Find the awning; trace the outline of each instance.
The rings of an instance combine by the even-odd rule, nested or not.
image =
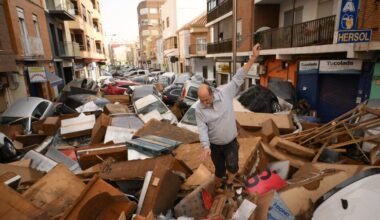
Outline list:
[[[63,79],[58,76],[55,74],[53,74],[47,71],[45,71],[46,75],[46,79],[49,81],[52,86],[54,86],[58,85],[63,84]]]

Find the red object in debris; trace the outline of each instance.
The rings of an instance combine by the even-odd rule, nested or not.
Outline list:
[[[59,151],[67,156],[71,159],[75,161],[77,161],[77,157],[75,151],[75,149],[66,149],[62,150],[59,150]]]
[[[125,91],[126,92],[130,92],[131,90],[130,86],[135,86],[140,85],[139,83],[131,81],[124,80],[120,80],[113,83],[108,84],[106,87],[101,89],[106,95],[123,95]]]
[[[246,190],[251,194],[257,193],[261,195],[271,190],[278,190],[282,188],[282,187],[286,185],[286,181],[285,181],[276,173],[268,169],[264,171],[259,175],[257,175],[245,181]]]
[[[212,206],[213,202],[213,199],[211,195],[206,189],[202,189],[202,197],[204,205],[206,209],[206,210],[210,210]]]

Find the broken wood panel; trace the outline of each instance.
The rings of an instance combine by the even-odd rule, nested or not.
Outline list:
[[[61,136],[64,138],[70,138],[84,136],[90,134],[95,124],[95,115],[93,114],[91,115],[80,115],[79,117],[67,119],[61,121]]]
[[[101,143],[105,136],[107,127],[110,123],[111,120],[109,116],[105,114],[102,113],[96,120],[94,127],[92,128],[91,137],[91,144],[94,144]]]
[[[87,203],[90,200],[96,196],[100,194],[105,192],[112,196],[123,196],[123,193],[118,190],[98,177],[94,177],[86,186],[86,187],[71,207],[71,208],[67,210],[63,218],[61,219],[70,220],[74,220],[79,219],[78,216],[81,210]],[[134,212],[136,205],[136,204],[131,202],[132,207]],[[127,216],[132,213],[126,213]]]
[[[291,114],[276,114],[261,113],[249,112],[235,112],[236,119],[237,121],[242,127],[247,128],[257,128],[255,129],[261,128],[264,122],[270,119],[271,119],[280,130],[289,131],[293,131],[294,127]]]
[[[178,127],[174,125],[172,125],[166,122],[163,122],[153,119],[147,123],[140,129],[136,132],[134,136],[141,137],[149,135],[153,135],[166,138],[184,143],[186,144],[191,143],[199,142],[199,138],[198,134],[195,133],[183,128]]]
[[[61,216],[68,209],[72,206],[77,198],[78,198],[85,187],[84,183],[62,164],[59,164],[21,195],[25,198],[30,201],[36,206],[44,210],[48,213],[49,218],[56,218]]]
[[[41,178],[43,177],[44,173],[33,169],[28,167],[22,167],[13,165],[5,164],[0,164],[0,175],[1,175],[7,172],[12,172],[17,174],[21,176],[21,183],[24,184],[31,184],[36,182]]]
[[[9,187],[3,184],[0,184],[0,194],[3,196],[0,196],[0,218],[10,220],[14,219],[21,220],[43,220],[48,219],[46,212],[39,208],[34,205],[26,199],[24,198],[18,193]]]
[[[202,164],[207,167],[207,169],[211,171],[214,174],[215,170],[214,166],[210,157],[209,157],[204,161],[202,161],[200,157],[202,154],[204,150],[200,143],[195,143],[193,144],[183,144],[176,148],[173,152],[173,155],[174,153],[176,159],[183,161],[190,169],[194,171]]]
[[[123,104],[106,104],[104,108],[104,113],[108,115],[115,114],[131,113],[128,108],[128,106]]]
[[[282,161],[282,160],[287,161],[285,160],[289,160],[291,166],[298,168],[302,167],[305,163],[310,162],[308,161],[303,159],[295,156],[293,155],[287,154],[284,152],[280,151],[273,147],[268,144],[261,142],[261,145],[265,152],[275,158]]]
[[[313,149],[307,148],[295,143],[279,137],[275,137],[270,143],[270,144],[272,147],[276,147],[286,151],[297,156],[309,158],[313,158],[315,156],[315,152]]]

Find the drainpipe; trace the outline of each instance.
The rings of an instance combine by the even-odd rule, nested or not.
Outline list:
[[[237,44],[237,0],[233,0],[233,29],[232,46],[233,57],[232,62],[232,74],[233,76],[236,72],[236,62]]]

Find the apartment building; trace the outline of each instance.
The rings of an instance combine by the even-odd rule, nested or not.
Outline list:
[[[148,0],[140,2],[137,8],[138,19],[139,33],[140,48],[139,55],[139,67],[147,68],[158,65],[156,53],[157,48],[156,47],[156,39],[161,35],[160,16],[160,9],[161,5],[166,1],[164,0]]]
[[[232,54],[233,24],[233,0],[207,0],[207,23],[206,25],[209,29],[209,39],[207,47],[207,58],[211,58],[215,60],[216,74],[216,79],[217,85],[221,85],[230,81],[233,74],[232,71],[232,60],[233,54]],[[254,14],[254,2],[252,1],[236,0],[237,8],[236,25],[237,33],[237,56],[236,69],[240,68],[247,61],[253,45],[252,34],[255,30],[253,19],[255,19],[265,23],[272,18],[265,13],[259,14]],[[245,86],[248,87],[256,82],[259,77],[257,71],[250,71],[247,78]]]
[[[4,5],[4,1],[0,0],[0,59],[0,112],[3,112],[7,107],[9,101],[8,96],[13,87],[15,89],[15,83],[12,78],[18,75],[15,57],[12,47],[7,22],[8,22],[5,16]]]
[[[54,75],[55,70],[52,60],[52,56],[46,20],[43,0],[3,0],[3,9],[5,14],[12,50],[16,56],[17,71],[11,74],[9,86],[6,97],[8,105],[12,103],[19,98],[27,96],[37,96],[52,100],[56,96],[50,85],[49,76]]]
[[[208,28],[205,27],[207,16],[206,11],[205,11],[190,22],[185,25],[177,31],[178,45],[179,53],[180,73],[189,72],[195,74],[202,75],[206,79],[211,80],[215,80],[214,71],[214,67],[215,63],[213,59],[209,58],[206,58],[207,50],[207,40],[209,36]]]
[[[71,0],[45,0],[45,5],[47,25],[52,52],[54,65],[56,71],[56,75],[63,80],[56,79],[52,84],[53,88],[57,90],[56,92],[58,95],[58,87],[61,88],[66,84],[73,80],[75,63],[74,60],[77,56],[78,59],[80,55],[79,50],[79,44],[71,41],[70,35],[66,34],[65,31],[64,21],[75,21],[75,14],[74,5]]]
[[[206,0],[194,0],[190,1],[186,0],[167,0],[161,7],[161,19],[160,19],[162,30],[162,40],[163,50],[162,57],[158,59],[163,60],[163,65],[168,71],[177,73],[181,72],[181,68],[179,60],[178,40],[177,35],[177,30],[181,27],[193,20],[195,16],[200,14],[206,10]]]
[[[67,39],[72,39],[75,51],[75,43],[79,43],[79,56],[75,55],[74,74],[76,78],[81,77],[88,77],[96,79],[100,76],[100,72],[101,66],[105,64],[106,58],[105,54],[104,39],[99,0],[72,0],[71,2],[74,4],[75,20],[71,21],[65,21],[65,33]]]
[[[343,0],[287,0],[283,1],[261,0],[254,0],[255,8],[254,13],[259,13],[264,8],[276,8],[267,12],[269,18],[278,18],[270,24],[261,24],[258,30],[254,35],[254,40],[261,43],[262,47],[261,53],[264,57],[262,64],[263,74],[260,80],[261,85],[272,87],[279,81],[289,81],[296,89],[298,97],[307,101],[324,123],[351,109],[359,103],[369,99],[371,94],[370,90],[379,86],[374,79],[377,73],[373,70],[379,70],[378,58],[380,49],[379,28],[380,24],[379,15],[379,3],[375,1],[361,1]]]

